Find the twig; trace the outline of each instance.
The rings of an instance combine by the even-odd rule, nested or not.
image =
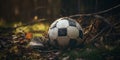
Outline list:
[[[106,10],[100,11],[95,13],[83,14],[70,15],[69,17],[72,17],[83,16],[85,15],[86,16],[96,15],[105,13],[110,11],[116,8],[120,7],[120,4],[119,4],[115,6]]]
[[[115,26],[117,25],[120,24],[120,22],[118,22],[113,25]]]
[[[102,29],[98,34],[93,37],[90,41],[95,41],[95,39],[99,36],[107,29],[109,28],[107,27],[106,27]]]
[[[98,15],[93,15],[97,18],[100,18],[101,19],[108,24],[111,25],[111,24],[107,19],[102,16]]]

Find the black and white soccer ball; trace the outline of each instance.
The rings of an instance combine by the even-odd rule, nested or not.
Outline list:
[[[48,32],[49,40],[50,44],[56,47],[74,47],[80,44],[81,42],[82,44],[83,39],[82,41],[83,37],[83,32],[82,28],[79,24],[78,22],[73,19],[66,17],[62,18],[60,18],[53,22],[50,27]]]

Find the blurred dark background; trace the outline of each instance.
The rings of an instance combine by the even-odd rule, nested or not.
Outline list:
[[[31,53],[32,51],[25,47],[31,41],[27,41],[26,37],[28,34],[28,36],[30,40],[35,37],[44,37],[48,38],[47,34],[50,24],[54,22],[53,21],[61,17],[63,17],[81,13],[82,14],[95,13],[97,12],[106,10],[115,6],[120,5],[120,0],[0,0],[0,60],[26,60],[24,57],[26,56],[27,60],[31,60],[32,59],[30,59],[34,52],[32,54]],[[87,26],[86,26],[84,30],[88,31],[89,32],[85,35],[85,44],[85,50],[81,51],[83,49],[77,50],[79,49],[74,50],[77,51],[74,55],[71,51],[64,52],[66,53],[70,53],[69,55],[65,57],[65,53],[59,55],[63,55],[66,59],[66,57],[71,58],[77,57],[79,58],[84,57],[89,59],[90,58],[94,58],[89,60],[120,60],[120,17],[120,7],[118,7],[107,12],[99,14],[100,15],[106,18],[110,23],[110,29],[106,29],[99,37],[95,39],[96,41],[90,40],[98,35],[96,35],[96,34],[102,31],[104,27],[108,24],[105,23],[100,19],[88,17],[85,16],[76,18],[76,20],[82,21],[83,24],[80,25],[84,28],[83,25],[84,25],[90,24]],[[47,56],[46,53],[42,55],[39,53],[40,58],[42,58],[41,56],[45,56],[43,58],[48,58],[49,54]],[[49,55],[54,55],[57,53],[53,54],[55,52],[50,52],[51,54]],[[49,46],[44,49],[49,50],[52,48],[48,48]],[[29,52],[31,54],[32,55],[28,56]],[[90,26],[94,25],[95,27],[95,28]],[[14,43],[14,41],[19,41],[16,43]],[[45,59],[36,59],[39,60],[43,60]],[[41,19],[43,19],[42,23],[41,20]],[[91,48],[94,51],[92,52]],[[74,60],[78,60],[76,59],[71,59]],[[38,56],[36,53],[36,52],[34,53]],[[93,23],[89,22],[92,21]],[[102,57],[103,59],[99,58]],[[85,54],[89,53],[88,54],[88,55]],[[76,56],[79,55],[81,55],[80,56]],[[51,57],[51,56],[49,57],[50,59]],[[91,50],[91,53],[88,52],[90,52]],[[82,55],[79,54],[84,54]]]
[[[109,8],[113,7],[119,4],[120,4],[120,0],[0,0],[0,21],[8,23],[18,21],[28,22],[31,21],[36,18],[39,19],[45,18],[46,19],[51,19],[49,20],[56,18],[58,18],[64,16],[69,16],[74,14],[83,13],[92,13],[105,10]],[[112,11],[109,12],[112,13],[117,12],[117,14],[120,10],[118,7],[115,11],[115,9]]]

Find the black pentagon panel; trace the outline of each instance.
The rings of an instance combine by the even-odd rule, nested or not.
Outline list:
[[[77,40],[75,39],[70,39],[69,44],[70,47],[75,47],[77,43]]]
[[[51,29],[55,28],[57,23],[59,22],[57,21],[51,28]]]
[[[80,29],[79,31],[79,36],[82,40],[83,38],[83,33]]]
[[[67,36],[67,28],[59,28],[58,31],[58,36]]]
[[[56,27],[56,23],[55,25],[51,28],[55,28]]]
[[[58,31],[58,36],[67,36],[67,28],[59,28]]]
[[[76,27],[76,22],[71,20],[67,20],[69,21],[69,26],[72,26]]]

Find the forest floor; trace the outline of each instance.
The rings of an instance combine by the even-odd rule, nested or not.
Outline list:
[[[80,22],[84,28],[84,42],[85,43],[81,44],[81,47],[70,49],[70,48],[62,50],[63,49],[55,49],[50,46],[42,47],[41,49],[37,49],[35,50],[28,47],[29,41],[23,38],[24,37],[19,37],[18,36],[17,41],[14,39],[13,35],[15,35],[13,31],[15,30],[12,28],[4,27],[0,27],[0,60],[120,60],[120,33],[120,19],[116,21],[117,18],[113,18],[113,15],[106,19],[109,19],[109,22],[111,22],[112,27],[106,27],[108,24],[106,22],[99,20],[92,20],[92,18],[89,22],[87,18],[87,22],[85,22],[85,20],[80,21],[79,19],[84,19],[88,17],[79,18],[78,20],[79,24]],[[85,23],[89,24],[87,25],[85,25]],[[90,24],[88,23],[91,22]]]

